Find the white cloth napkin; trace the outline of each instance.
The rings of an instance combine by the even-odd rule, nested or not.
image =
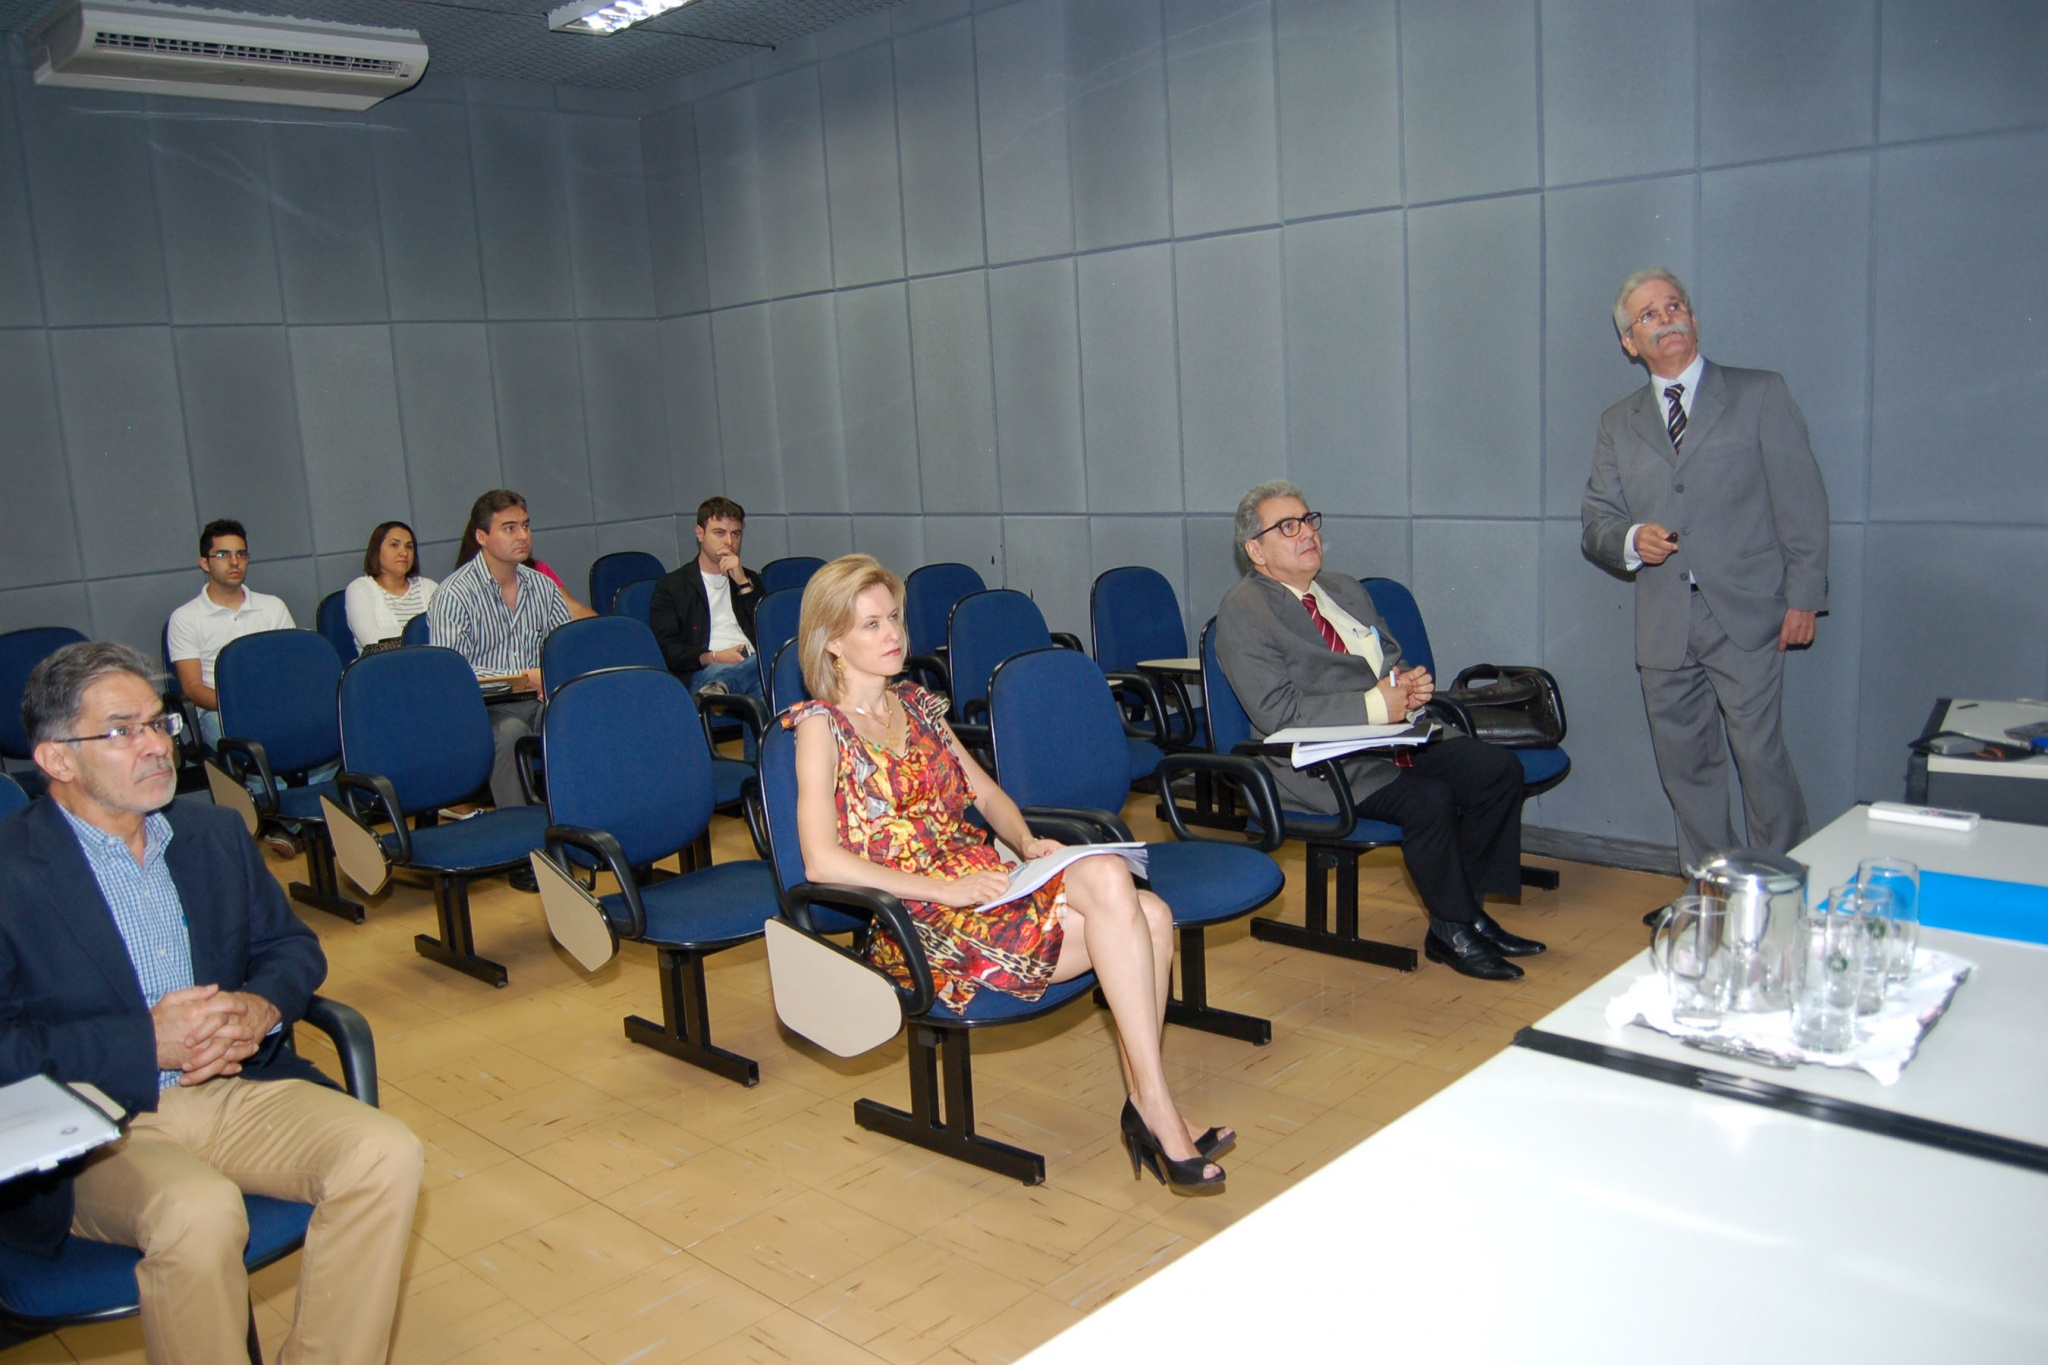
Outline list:
[[[1879,1013],[1857,1019],[1854,1044],[1842,1053],[1813,1052],[1800,1047],[1794,1039],[1790,1010],[1764,1014],[1730,1014],[1718,1031],[1681,1026],[1673,1020],[1667,983],[1659,971],[1642,976],[1605,1008],[1605,1022],[1613,1029],[1637,1023],[1678,1038],[1712,1039],[1718,1044],[1765,1053],[1789,1064],[1806,1063],[1863,1070],[1884,1085],[1894,1084],[1916,1053],[1922,1039],[1947,1008],[1957,988],[1976,966],[1966,958],[1919,948],[1908,980],[1891,984]]]

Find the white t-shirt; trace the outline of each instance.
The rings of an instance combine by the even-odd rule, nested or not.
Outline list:
[[[374,579],[366,575],[352,580],[345,589],[345,604],[348,623],[358,651],[380,641],[399,637],[412,619],[427,610],[438,585],[435,580],[422,576],[413,577],[405,594],[393,596]]]
[[[297,628],[294,618],[282,599],[249,589],[244,585],[242,605],[233,609],[216,604],[203,588],[195,598],[177,608],[169,618],[166,646],[172,663],[196,659],[200,664],[202,686],[213,688],[215,659],[226,643],[246,635],[272,630]]]
[[[730,579],[722,573],[704,572],[700,568],[710,612],[710,631],[707,652],[715,652],[747,645],[748,639],[738,620],[732,604]]]

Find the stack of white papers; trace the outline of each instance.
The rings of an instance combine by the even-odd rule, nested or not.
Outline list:
[[[1148,866],[1148,851],[1145,844],[1137,842],[1113,842],[1082,845],[1070,845],[1049,856],[1017,864],[1009,868],[1010,886],[1003,896],[975,908],[979,912],[985,912],[1029,895],[1073,863],[1085,857],[1108,853],[1120,854],[1130,866],[1134,876],[1145,877]]]
[[[1414,722],[1374,725],[1289,727],[1268,736],[1264,743],[1276,745],[1292,745],[1290,760],[1294,768],[1302,769],[1321,761],[1368,750],[1418,745],[1424,743],[1440,728],[1434,720],[1425,718]]]

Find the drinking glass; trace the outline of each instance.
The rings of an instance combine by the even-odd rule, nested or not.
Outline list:
[[[1842,909],[1857,916],[1864,942],[1858,981],[1858,1017],[1872,1017],[1881,1010],[1886,996],[1892,949],[1890,938],[1893,926],[1892,897],[1887,888],[1853,883],[1835,889],[1832,894]]]
[[[1801,1047],[1818,1052],[1842,1052],[1853,1044],[1864,960],[1869,944],[1859,904],[1850,888],[1839,888],[1824,901],[1806,912],[1799,923],[1798,980],[1793,1006],[1794,1037]]]
[[[1892,900],[1887,975],[1890,982],[1903,982],[1911,976],[1916,949],[1919,924],[1918,897],[1920,871],[1915,863],[1901,858],[1879,857],[1862,860],[1858,867],[1856,881],[1859,886],[1880,887],[1890,892]]]
[[[1725,901],[1696,895],[1684,895],[1673,900],[1652,938],[1652,958],[1667,980],[1675,1024],[1709,1032],[1720,1028],[1730,1004],[1734,983],[1735,944],[1729,933]]]

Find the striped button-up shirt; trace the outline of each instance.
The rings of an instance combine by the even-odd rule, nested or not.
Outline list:
[[[145,855],[139,865],[124,838],[83,821],[59,805],[71,825],[116,924],[141,985],[146,1004],[152,1009],[165,993],[194,986],[189,931],[178,892],[164,859],[173,832],[168,820],[158,811],[145,817]],[[177,1086],[181,1073],[174,1069],[159,1071],[159,1088]]]
[[[509,676],[538,666],[540,643],[547,633],[570,618],[564,594],[545,577],[523,565],[516,565],[517,606],[509,611],[481,553],[442,582],[428,609],[431,644],[456,649],[481,677]]]

